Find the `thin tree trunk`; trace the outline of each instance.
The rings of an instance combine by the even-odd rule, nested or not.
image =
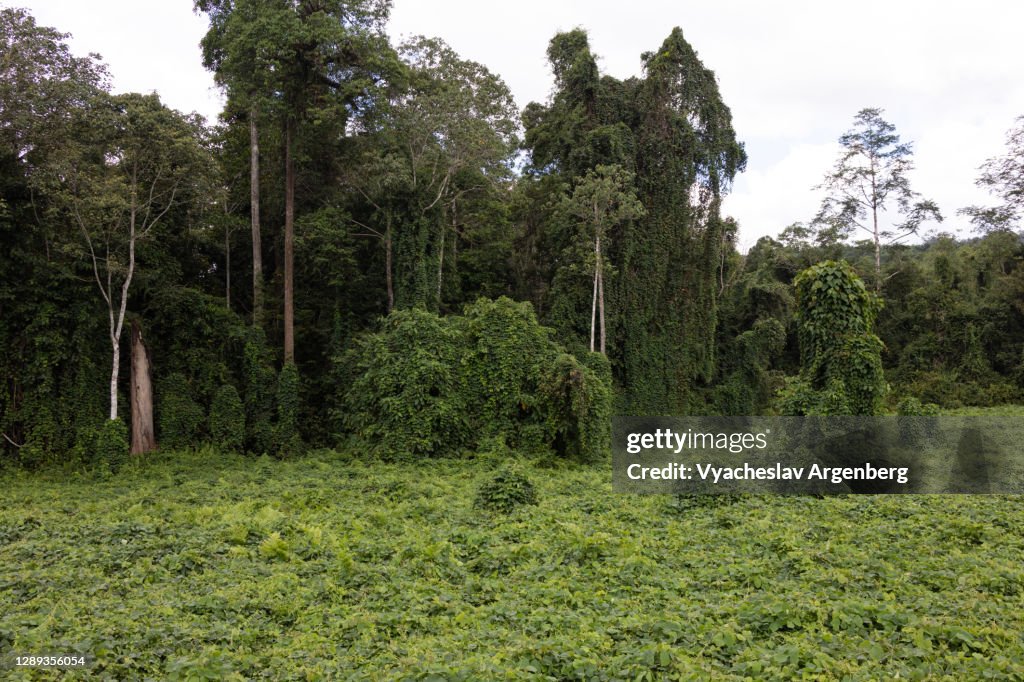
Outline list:
[[[597,309],[598,287],[598,273],[595,265],[592,305],[592,313],[590,333],[590,352],[595,352],[595,341],[596,319]]]
[[[226,267],[225,271],[226,279],[225,289],[226,299],[226,307],[229,311],[231,307],[231,297],[230,244],[230,226],[226,221],[225,234],[225,263]]]
[[[386,220],[385,243],[385,261],[386,275],[387,297],[387,312],[390,313],[394,308],[394,292],[392,266],[392,218],[389,210]]]
[[[135,263],[136,223],[138,211],[137,199],[134,189],[133,190],[129,213],[129,260],[127,273],[121,288],[121,296],[116,321],[114,316],[112,282],[108,256],[107,285],[107,298],[110,326],[110,336],[112,344],[112,368],[110,386],[110,420],[116,420],[118,416],[118,404],[117,387],[119,378],[120,352],[119,343],[125,317],[129,291],[134,272]],[[137,187],[137,168],[133,168],[132,183],[133,187]]]
[[[605,312],[605,306],[603,286],[603,263],[600,246],[600,238],[598,235],[597,240],[597,272],[598,300],[600,323],[600,354],[606,355],[606,335]]]
[[[131,454],[143,454],[156,449],[153,413],[153,396],[151,378],[151,366],[147,349],[143,340],[141,326],[137,320],[133,320],[131,338],[131,385],[130,389],[132,433]]]
[[[880,238],[878,220],[878,207],[877,188],[875,168],[875,161],[873,157],[871,160],[871,193],[873,229],[874,252],[875,260],[875,288],[876,294],[880,294],[882,283],[881,273],[880,244]]]
[[[109,420],[116,420],[118,416],[118,404],[117,387],[119,376],[119,345],[117,340],[112,338],[113,349],[112,368],[110,383],[110,405]]]
[[[442,222],[439,249],[437,275],[437,285],[436,289],[437,299],[437,309],[440,310],[442,285],[443,267],[444,257],[445,239],[446,229]]]
[[[292,123],[290,119],[285,124],[285,218],[284,251],[284,344],[283,355],[285,363],[294,362],[294,207],[295,177],[294,160],[292,156]]]
[[[253,326],[259,326],[262,320],[263,302],[263,276],[260,225],[259,153],[257,122],[257,107],[253,105],[250,111],[250,186],[251,222],[253,269]]]

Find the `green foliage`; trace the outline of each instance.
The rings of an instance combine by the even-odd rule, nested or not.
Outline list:
[[[465,309],[464,315],[442,318],[419,309],[397,310],[384,319],[381,331],[364,337],[350,353],[337,360],[354,371],[355,378],[345,394],[337,417],[342,427],[359,438],[363,448],[389,459],[408,459],[455,454],[473,448],[482,439],[500,436],[516,449],[555,448],[560,455],[585,459],[599,457],[606,451],[611,399],[609,381],[569,356],[550,339],[550,331],[539,325],[529,305],[502,298],[495,301],[481,299]]]
[[[469,443],[471,431],[467,416],[468,409],[459,374],[459,334],[447,320],[420,309],[395,310],[384,320],[380,331],[361,338],[354,349],[340,362],[351,367],[357,377],[345,392],[339,417],[344,428],[357,436],[373,452],[392,459],[410,459],[454,453]]]
[[[601,458],[610,451],[612,400],[610,366],[604,356],[597,354],[604,362],[593,360],[594,367],[582,365],[572,354],[560,353],[541,377],[538,392],[543,402],[549,436],[556,454],[581,461],[593,461]]]
[[[768,369],[773,361],[782,351],[786,342],[786,330],[784,324],[773,318],[758,319],[751,329],[743,332],[733,339],[729,355],[722,359],[733,368],[725,380],[716,387],[713,400],[715,408],[723,415],[759,415],[770,403],[777,387],[777,375]]]
[[[557,84],[550,105],[529,104],[522,114],[533,174],[557,176],[559,183],[537,183],[552,204],[559,205],[570,188],[600,166],[620,168],[616,190],[622,197],[635,197],[643,211],[631,211],[636,220],[606,220],[609,270],[618,273],[606,286],[609,331],[607,348],[617,385],[622,388],[626,411],[641,414],[685,412],[694,406],[696,383],[711,381],[715,366],[716,282],[726,226],[719,216],[719,203],[737,172],[743,168],[747,157],[733,130],[730,111],[721,99],[716,79],[676,27],[658,50],[643,54],[645,78],[623,81],[600,75],[585,32],[579,29],[554,36],[547,52]],[[528,235],[535,245],[531,278],[551,277],[530,287],[544,293],[545,321],[561,332],[563,343],[572,343],[590,328],[592,278],[586,277],[585,252],[580,249],[577,219],[548,218],[544,240]]]
[[[240,452],[244,450],[246,429],[245,410],[237,390],[233,385],[228,384],[221,387],[215,395],[211,406],[209,419],[210,435],[217,447],[228,452]]]
[[[272,450],[274,434],[273,427],[275,379],[262,334],[257,332],[244,345],[245,399],[247,446],[249,450],[258,454],[268,453]]]
[[[98,430],[95,439],[92,462],[111,471],[117,471],[128,459],[130,445],[127,425],[120,419],[111,420],[107,419]]]
[[[278,417],[275,429],[275,438],[277,445],[277,452],[279,457],[289,457],[301,454],[305,451],[305,445],[302,440],[299,424],[300,404],[300,379],[296,365],[288,361],[284,366],[278,376],[277,393],[277,405]]]
[[[526,468],[539,502],[506,516],[475,509],[476,492],[495,472],[479,460],[367,465],[327,451],[284,462],[208,452],[159,454],[107,481],[11,472],[0,480],[0,637],[4,650],[81,652],[96,656],[88,675],[100,679],[328,679],[339,676],[393,679],[725,680],[1016,679],[1024,674],[1023,568],[1013,529],[1024,527],[1024,508],[1004,496],[734,497],[721,504],[690,504],[683,514],[670,496],[613,495],[606,465]],[[63,585],[59,595],[43,585]]]
[[[901,399],[897,406],[896,411],[899,416],[937,416],[941,413],[939,407],[933,403],[922,404],[920,400],[912,396]]]
[[[794,281],[797,309],[797,333],[800,346],[801,368],[799,379],[787,387],[782,396],[781,409],[788,414],[838,414],[871,415],[880,413],[887,387],[884,378],[881,359],[882,343],[871,330],[882,302],[867,289],[846,261],[825,261],[800,273]]]
[[[162,447],[173,449],[187,448],[196,445],[203,430],[206,414],[204,409],[194,400],[192,388],[184,374],[176,372],[169,375],[157,384],[156,397],[156,413],[158,429],[157,438]]]
[[[502,514],[509,514],[518,507],[538,504],[538,499],[535,487],[526,475],[516,468],[506,466],[493,475],[479,487],[474,498],[474,507]]]

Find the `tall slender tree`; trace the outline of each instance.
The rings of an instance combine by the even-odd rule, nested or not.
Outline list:
[[[826,196],[812,224],[817,227],[820,243],[846,238],[859,231],[868,234],[874,246],[874,289],[879,294],[883,284],[881,258],[882,244],[893,244],[918,232],[921,224],[930,219],[941,222],[943,218],[936,204],[911,189],[909,175],[913,168],[911,144],[902,143],[893,125],[883,119],[881,109],[865,108],[856,115],[854,127],[839,138],[842,150],[834,168],[817,188],[826,190]],[[896,221],[886,221],[882,213],[895,208]]]
[[[201,144],[200,124],[163,106],[156,95],[127,94],[111,97],[99,94],[97,104],[80,112],[74,142],[69,141],[63,154],[47,168],[49,188],[80,233],[97,289],[106,305],[112,362],[110,381],[110,420],[118,419],[118,384],[120,369],[120,347],[132,284],[138,267],[138,248],[141,242],[153,236],[157,228],[167,222],[169,212],[196,198],[198,181],[208,175],[207,156]]]

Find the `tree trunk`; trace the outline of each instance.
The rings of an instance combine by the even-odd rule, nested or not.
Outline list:
[[[437,310],[440,311],[441,303],[442,286],[443,266],[444,259],[445,237],[446,230],[442,220],[439,248],[438,260],[436,293],[437,297]]]
[[[603,285],[603,261],[601,256],[600,243],[600,238],[598,235],[597,242],[597,270],[598,300],[600,323],[600,354],[606,355],[606,336],[605,313],[605,307]]]
[[[253,326],[259,326],[262,320],[263,302],[263,276],[260,225],[259,153],[257,127],[257,110],[254,104],[250,111],[250,193],[253,271]]]
[[[878,219],[878,198],[875,165],[875,159],[871,158],[871,193],[873,238],[874,244],[875,272],[875,290],[876,294],[880,294],[882,285],[880,255],[880,237]]]
[[[151,379],[151,366],[147,349],[143,341],[141,327],[137,320],[133,320],[131,336],[131,382],[130,391],[132,431],[131,454],[143,454],[156,449],[153,413],[153,395]]]
[[[118,405],[117,386],[119,378],[119,343],[117,339],[112,336],[111,340],[113,347],[112,369],[110,383],[110,405],[109,420],[115,420],[118,418]]]
[[[392,219],[389,211],[386,218],[385,245],[385,263],[386,275],[387,297],[387,312],[390,314],[394,308],[394,292],[392,266]]]
[[[592,307],[592,312],[590,334],[590,352],[595,352],[595,346],[596,317],[597,311],[598,285],[598,273],[595,264],[594,282],[593,286]]]
[[[292,156],[292,123],[290,119],[285,123],[285,212],[284,245],[284,342],[283,357],[285,363],[294,362],[294,207],[295,177],[294,160]]]
[[[226,267],[225,271],[226,279],[225,287],[226,303],[226,307],[229,311],[231,308],[231,292],[230,249],[230,225],[226,223],[225,232],[225,263]],[[225,209],[225,215],[227,212]]]

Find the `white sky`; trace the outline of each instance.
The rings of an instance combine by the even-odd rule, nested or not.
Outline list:
[[[640,75],[640,53],[656,49],[675,25],[680,27],[703,61],[717,74],[724,100],[732,109],[735,127],[749,154],[748,170],[739,177],[724,210],[738,219],[744,249],[765,234],[775,235],[791,222],[811,219],[821,199],[812,189],[835,162],[838,136],[851,127],[854,114],[863,107],[880,107],[905,141],[913,142],[917,169],[912,177],[914,189],[937,202],[948,220],[941,227],[949,231],[965,224],[955,211],[965,205],[989,201],[973,184],[980,163],[1004,150],[1005,133],[1024,110],[1024,52],[1018,34],[1024,23],[1024,3],[996,0],[963,1],[860,0],[856,2],[724,0],[713,2],[638,0],[623,2],[561,0],[500,2],[458,0],[395,0],[390,27],[393,38],[417,34],[442,37],[465,58],[483,63],[506,80],[520,105],[548,98],[552,83],[545,57],[547,43],[557,30],[587,28],[602,71],[619,78]],[[192,0],[2,0],[8,6],[26,6],[40,23],[74,34],[70,42],[76,53],[99,52],[110,66],[116,91],[158,91],[169,106],[214,117],[221,103],[210,75],[202,69],[198,44],[206,29],[205,18],[192,14]]]

